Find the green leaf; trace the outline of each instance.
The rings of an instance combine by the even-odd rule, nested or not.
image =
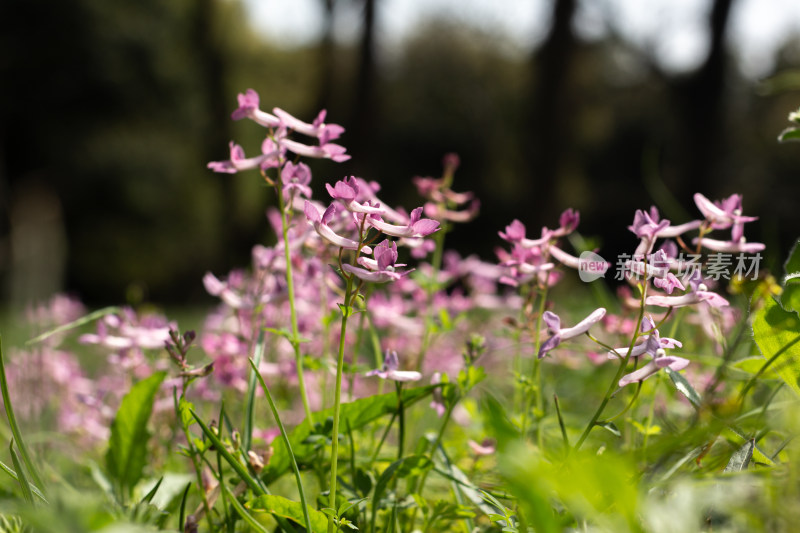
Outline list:
[[[340,411],[340,422],[345,428],[349,423],[352,430],[356,430],[385,415],[394,414],[397,410],[398,401],[396,392],[373,396],[342,404]],[[304,420],[288,434],[290,445],[298,464],[306,464],[313,461],[316,453],[313,443],[306,442],[313,429],[308,420]],[[279,478],[291,468],[291,461],[288,449],[283,441],[277,439],[272,443],[273,454],[262,476],[263,481],[268,484]],[[407,407],[431,394],[437,387],[452,387],[452,385],[430,385],[423,387],[419,387],[402,390],[402,404]],[[333,415],[333,408],[328,408],[314,413],[314,420],[325,420]]]
[[[735,368],[754,375],[761,372],[761,377],[765,379],[778,379],[779,377],[773,368],[769,368],[762,372],[761,371],[765,363],[763,357],[757,356],[742,359],[735,362],[731,365]]]
[[[278,495],[269,494],[260,496],[246,503],[245,506],[248,509],[257,517],[257,513],[262,512],[270,513],[274,516],[286,519],[302,527],[304,526],[305,520],[301,503],[293,501]],[[313,509],[309,509],[312,533],[325,533],[327,530],[328,518],[323,512]]]
[[[739,472],[745,470],[748,466],[753,456],[753,452],[755,448],[755,439],[750,439],[735,452],[732,456],[724,470],[724,472]]]
[[[702,403],[702,399],[698,392],[697,392],[683,375],[668,368],[665,369],[665,370],[678,391],[686,397],[695,408],[700,408]]]
[[[765,298],[763,307],[755,312],[755,317],[753,321],[753,331],[754,339],[767,362],[764,369],[771,366],[774,370],[796,394],[800,395],[800,344],[800,318],[797,313],[784,310],[774,298]]]
[[[134,385],[124,397],[111,426],[111,434],[106,459],[106,467],[110,476],[116,483],[121,495],[130,496],[135,485],[141,478],[144,467],[147,462],[147,446],[150,436],[147,426],[158,390],[165,377],[165,372],[158,372]]]
[[[800,141],[800,128],[790,127],[784,130],[779,134],[778,139],[779,142]]]
[[[800,240],[798,240],[793,247],[784,266],[785,275],[783,281],[783,291],[781,295],[781,303],[785,310],[800,311]]]
[[[19,458],[14,449],[14,441],[12,437],[9,447],[10,452],[14,466],[18,474],[18,483],[22,490],[25,501],[30,504],[33,504],[33,494],[23,467]]]
[[[433,463],[427,456],[421,455],[411,455],[398,460],[389,465],[383,472],[377,482],[375,488],[372,504],[373,523],[379,507],[380,501],[386,489],[394,479],[400,479],[411,476],[417,476],[421,475],[432,467]]]

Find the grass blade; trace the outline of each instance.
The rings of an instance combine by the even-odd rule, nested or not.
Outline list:
[[[18,482],[22,490],[25,501],[30,504],[33,504],[33,495],[30,488],[30,485],[24,472],[24,469],[16,452],[14,449],[14,440],[12,439],[10,443],[9,448],[13,463],[18,473]]]
[[[280,418],[279,414],[268,388],[259,371],[254,360],[250,359],[250,365],[264,392],[276,422],[277,423],[290,458],[291,465],[295,475],[304,516],[306,531],[312,531],[310,514],[309,514],[307,502],[305,498],[304,490],[298,466],[294,456],[289,438]]]
[[[5,410],[13,436],[13,439],[16,443],[29,474],[33,479],[34,484],[44,493],[45,489],[43,482],[25,444],[15,418],[8,388],[4,363],[4,358],[2,348],[2,336],[0,336],[0,391],[4,405]]]
[[[233,508],[234,508],[242,519],[256,531],[260,533],[271,533],[265,527],[252,517],[226,486],[222,484],[223,491],[228,495],[228,500]]]
[[[245,407],[245,420],[243,426],[242,445],[244,450],[248,452],[251,448],[252,438],[252,433],[254,425],[255,411],[255,395],[257,383],[257,370],[251,369],[248,384],[247,399]],[[255,369],[259,366],[263,357],[264,349],[264,332],[261,330],[254,352],[253,360]]]
[[[252,477],[245,466],[234,457],[226,450],[224,445],[221,441],[192,409],[188,410],[200,427],[206,437],[211,441],[222,456],[230,465],[243,481],[258,495],[266,494],[266,492],[257,480]]]
[[[57,327],[27,341],[25,344],[30,345],[38,343],[56,334],[79,327],[109,314],[121,312],[121,308],[114,306],[113,306],[100,309],[77,319],[69,323]]]
[[[19,478],[16,472],[1,461],[0,462],[0,470],[2,470],[7,474],[13,479],[19,483]],[[32,493],[40,499],[43,503],[48,504],[47,500],[38,488],[34,485],[29,483]]]

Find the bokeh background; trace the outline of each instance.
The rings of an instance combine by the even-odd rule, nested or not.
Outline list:
[[[475,191],[483,204],[480,218],[455,230],[448,242],[463,252],[491,258],[499,230],[518,217],[535,233],[568,206],[582,211],[581,232],[594,238],[606,258],[633,249],[634,238],[626,229],[635,209],[657,204],[668,218],[680,223],[694,217],[693,192],[717,199],[735,192],[744,194],[746,213],[761,216],[747,236],[768,243],[768,265],[775,269],[800,232],[800,145],[776,143],[789,112],[800,107],[800,1],[773,0],[4,0],[0,5],[0,302],[11,307],[66,289],[92,305],[148,301],[175,303],[204,302],[201,276],[207,269],[219,274],[248,263],[251,245],[272,240],[264,212],[274,197],[255,174],[219,175],[206,170],[207,161],[228,158],[227,142],[234,139],[251,152],[257,150],[263,133],[252,123],[229,121],[239,91],[256,88],[266,109],[278,106],[309,122],[321,108],[348,130],[341,140],[353,158],[343,165],[324,161],[313,164],[315,190],[321,192],[325,183],[352,174],[381,182],[386,202],[413,207],[421,203],[410,182],[414,175],[439,175],[443,154],[456,151],[462,160],[454,189]]]

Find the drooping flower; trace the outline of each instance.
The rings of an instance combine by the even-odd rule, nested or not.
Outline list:
[[[421,373],[414,371],[407,371],[399,370],[399,361],[396,350],[386,350],[384,361],[382,368],[369,371],[365,376],[377,376],[381,378],[401,382],[417,381],[422,377]]]
[[[546,311],[542,317],[547,325],[547,329],[551,336],[541,345],[538,356],[541,359],[551,350],[555,348],[563,341],[582,335],[588,331],[590,327],[602,319],[606,312],[605,308],[598,308],[591,313],[584,319],[573,327],[567,328],[561,328],[560,316],[550,311]]]

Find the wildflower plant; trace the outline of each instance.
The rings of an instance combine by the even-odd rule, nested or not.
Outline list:
[[[76,521],[76,531],[98,531],[114,520],[130,530],[229,531],[554,531],[689,531],[762,527],[773,530],[800,514],[785,502],[796,496],[796,450],[791,438],[800,428],[788,414],[796,406],[800,373],[800,245],[792,251],[779,282],[758,267],[765,245],[745,238],[756,217],[745,214],[741,195],[714,201],[695,193],[696,219],[674,223],[653,207],[636,211],[627,230],[629,251],[607,261],[598,249],[582,249],[579,212],[568,207],[552,225],[532,232],[517,218],[498,231],[496,261],[487,261],[446,248],[447,232],[479,215],[480,202],[472,192],[455,191],[458,155],[444,156],[442,176],[411,179],[423,201],[410,209],[385,203],[379,183],[352,175],[326,181],[322,198],[315,197],[308,157],[347,161],[342,126],[328,123],[324,110],[309,124],[278,108],[262,111],[256,91],[241,93],[231,119],[252,121],[266,132],[258,154],[231,142],[228,159],[207,164],[217,173],[249,172],[269,185],[276,205],[265,214],[277,237],[273,245],[255,244],[249,268],[204,275],[202,286],[219,301],[195,334],[153,310],[112,307],[89,313],[74,299],[59,297],[27,311],[34,337],[24,348],[0,354],[0,385],[9,426],[11,466],[0,463],[12,483],[0,505],[0,524],[19,530],[64,531],[57,512],[93,517],[96,504],[108,520]],[[28,446],[21,426],[50,419],[64,437],[103,458],[87,462],[100,496],[79,504],[67,503],[71,487],[40,460],[55,453],[46,446]],[[598,284],[617,282],[617,293],[584,305],[576,280]],[[86,352],[105,362],[95,376],[83,369]]]

